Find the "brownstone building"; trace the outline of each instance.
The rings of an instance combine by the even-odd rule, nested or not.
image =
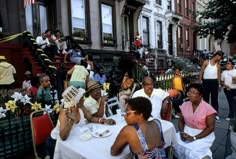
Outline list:
[[[196,18],[195,14],[196,8],[196,1],[194,0],[175,0],[175,8],[176,14],[177,14],[182,17],[182,19],[177,29],[176,37],[177,45],[177,56],[187,57],[191,57],[193,55],[193,51],[196,47],[196,33],[194,33],[193,27],[196,22]]]

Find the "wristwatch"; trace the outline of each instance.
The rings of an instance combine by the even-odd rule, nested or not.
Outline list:
[[[197,139],[195,135],[193,138],[193,140],[196,140]]]

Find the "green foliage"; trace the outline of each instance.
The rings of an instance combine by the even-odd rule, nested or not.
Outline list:
[[[231,30],[228,35],[227,42],[231,43],[236,41],[236,0],[210,0],[203,11],[198,13],[198,14],[203,21],[203,23],[198,25],[195,29],[200,37],[205,37],[209,35],[209,34],[214,36],[216,40],[217,39],[224,39],[226,34],[229,29],[229,27],[227,27],[231,25],[233,26]]]

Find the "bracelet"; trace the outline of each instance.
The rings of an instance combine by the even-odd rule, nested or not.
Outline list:
[[[180,134],[184,133],[186,132],[180,132]]]
[[[98,123],[100,123],[102,118],[98,118]]]
[[[106,119],[102,118],[100,118],[99,123],[104,124]]]

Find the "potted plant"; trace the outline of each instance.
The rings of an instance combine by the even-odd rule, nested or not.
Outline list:
[[[77,31],[79,32],[74,32],[73,35],[75,38],[76,39],[81,40],[85,40],[86,38],[86,33],[83,31]]]

